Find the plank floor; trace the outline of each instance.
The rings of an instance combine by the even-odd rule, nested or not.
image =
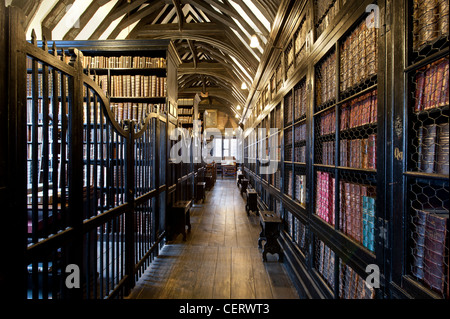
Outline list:
[[[223,179],[218,178],[212,190],[207,193],[205,202],[197,204],[191,209],[191,220],[192,230],[187,236],[187,241],[183,243],[181,235],[166,244],[159,255],[136,284],[128,298],[135,299],[294,299],[299,297],[282,264],[277,262],[277,255],[268,254],[268,262],[263,262],[261,252],[257,245],[260,229],[259,220],[253,212],[248,217],[245,210],[245,200],[241,196],[234,179]]]

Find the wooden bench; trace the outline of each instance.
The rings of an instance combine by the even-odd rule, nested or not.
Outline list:
[[[241,196],[245,191],[246,193],[246,190],[248,186],[249,180],[244,178],[242,178],[240,183],[241,185]]]
[[[183,236],[183,241],[186,241],[186,226],[188,226],[188,233],[191,229],[190,216],[190,209],[192,205],[192,201],[178,201],[169,209],[168,224],[168,234],[169,239],[174,239],[180,232]]]
[[[247,188],[246,192],[247,202],[246,207],[247,215],[249,215],[249,211],[257,212],[258,211],[257,204],[257,194],[256,190]]]
[[[196,185],[196,200],[198,201],[202,199],[204,203],[205,199],[205,194],[206,182],[198,182]]]
[[[237,178],[237,185],[239,188],[242,179],[244,178],[244,174],[240,173],[238,173]]]
[[[264,240],[266,241],[264,247],[262,255],[263,257],[263,261],[267,261],[266,253],[272,253],[270,254],[278,253],[278,261],[283,261],[283,254],[280,246],[277,240],[280,235],[280,226],[282,222],[280,218],[272,211],[259,211],[260,217],[260,223],[262,228],[258,242],[258,247],[262,248],[261,242]]]
[[[206,185],[206,189],[210,191],[213,186],[213,177],[210,175],[206,175],[205,177]]]

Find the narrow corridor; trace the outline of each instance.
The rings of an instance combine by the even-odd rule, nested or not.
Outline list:
[[[212,190],[207,193],[205,203],[197,203],[191,210],[191,218],[192,230],[187,237],[187,241],[183,243],[181,234],[174,241],[168,242],[161,252],[137,283],[130,295],[131,299],[242,299],[293,299],[299,297],[282,264],[277,262],[277,255],[268,254],[268,262],[263,263],[261,252],[256,245],[260,231],[259,218],[253,212],[248,217],[245,210],[245,198],[241,196],[234,179],[223,179],[218,178]]]

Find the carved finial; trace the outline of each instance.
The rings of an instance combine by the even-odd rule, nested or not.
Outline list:
[[[48,50],[48,45],[46,39],[45,35],[44,37],[43,35],[43,42],[42,49],[47,52]]]
[[[36,47],[37,45],[37,40],[36,33],[34,29],[32,29],[31,38],[32,45],[33,43]]]
[[[62,50],[62,61],[65,62],[66,62],[65,50],[63,48]]]
[[[56,58],[57,54],[57,50],[56,43],[57,42],[53,41],[52,50],[53,50],[53,54]]]

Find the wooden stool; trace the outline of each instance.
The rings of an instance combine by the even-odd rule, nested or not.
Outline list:
[[[277,240],[280,234],[280,226],[282,222],[280,218],[275,214],[271,211],[260,211],[260,223],[262,228],[258,242],[258,247],[262,249],[261,242],[263,240],[267,241],[264,245],[263,254],[263,261],[267,261],[266,253],[278,253],[278,261],[282,261],[283,255],[281,248]]]
[[[169,238],[174,239],[176,235],[181,233],[183,236],[183,241],[186,241],[186,235],[185,226],[188,225],[188,233],[191,229],[190,218],[190,209],[192,205],[192,201],[177,201],[170,209],[168,218],[170,231],[169,232]]]
[[[197,201],[201,199],[202,199],[204,203],[205,197],[205,192],[206,182],[198,182],[196,185],[196,199]]]
[[[247,187],[246,194],[247,198],[247,202],[246,207],[247,215],[249,215],[249,211],[257,212],[258,211],[257,204],[257,192],[253,189],[248,189]]]
[[[246,192],[247,187],[248,185],[248,181],[249,183],[248,179],[242,178],[241,181],[241,195],[245,192]]]

